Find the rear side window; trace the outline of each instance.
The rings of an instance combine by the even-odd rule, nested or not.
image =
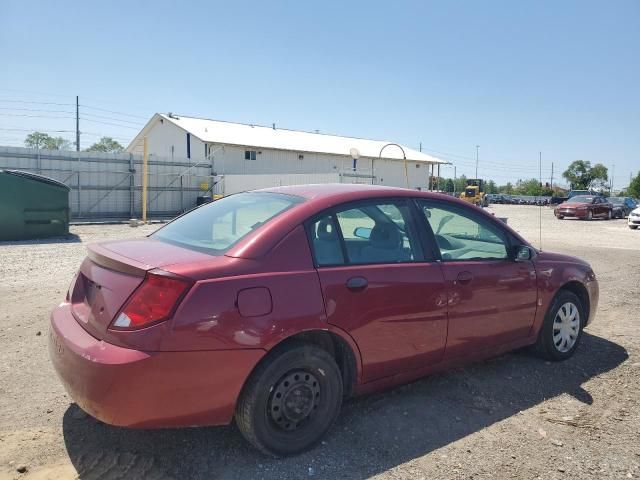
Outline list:
[[[222,255],[245,236],[297,204],[303,202],[302,198],[283,194],[264,192],[251,192],[229,196],[196,209],[175,220],[156,232],[151,237],[158,240],[214,255]]]

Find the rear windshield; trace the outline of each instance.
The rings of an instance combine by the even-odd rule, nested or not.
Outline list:
[[[244,237],[288,209],[304,200],[299,197],[277,193],[259,192],[237,194],[223,198],[196,209],[178,218],[150,236],[154,239],[214,255],[222,255]]]

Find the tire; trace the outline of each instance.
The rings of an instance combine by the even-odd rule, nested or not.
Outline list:
[[[590,210],[589,209],[587,216],[586,218],[585,216],[585,220],[590,221],[593,219],[593,212]]]
[[[612,211],[610,210],[608,211],[607,220],[611,220],[612,218]]]
[[[635,230],[639,227],[636,225],[629,225],[629,228],[633,230]]]
[[[273,351],[259,365],[250,376],[241,393],[236,409],[235,420],[243,436],[258,449],[267,454],[274,456],[292,455],[309,449],[319,442],[332,425],[339,414],[343,393],[343,386],[341,373],[332,356],[321,348],[300,342],[292,342],[279,349]]]
[[[586,318],[585,309],[580,299],[572,292],[565,290],[561,290],[551,303],[545,317],[535,345],[535,350],[538,355],[548,360],[555,361],[560,361],[568,359],[573,355],[581,340],[583,328]],[[565,317],[564,322],[561,316],[563,313]],[[572,309],[567,305],[573,305]],[[574,324],[573,318],[577,319]]]
[[[564,218],[565,217],[561,215],[557,215],[557,217],[559,220],[563,220]]]

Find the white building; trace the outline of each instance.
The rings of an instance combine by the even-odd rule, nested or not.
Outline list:
[[[385,141],[373,140],[291,130],[282,128],[243,124],[189,117],[172,114],[155,114],[125,150],[130,153],[142,153],[145,136],[147,140],[148,153],[157,159],[180,160],[187,159],[197,165],[210,164],[212,176],[225,179],[227,189],[216,193],[226,193],[281,184],[338,182],[347,183],[368,183],[426,190],[429,186],[430,175],[438,175],[440,165],[448,162],[409,148]]]

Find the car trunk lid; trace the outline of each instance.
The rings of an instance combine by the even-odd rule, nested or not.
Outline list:
[[[69,295],[73,313],[76,319],[90,334],[99,339],[104,339],[110,325],[126,302],[143,281],[148,271],[164,267],[168,270],[171,264],[180,263],[193,263],[206,260],[212,260],[212,256],[146,238],[145,239],[93,244],[88,246],[88,256],[83,262],[72,284]]]

